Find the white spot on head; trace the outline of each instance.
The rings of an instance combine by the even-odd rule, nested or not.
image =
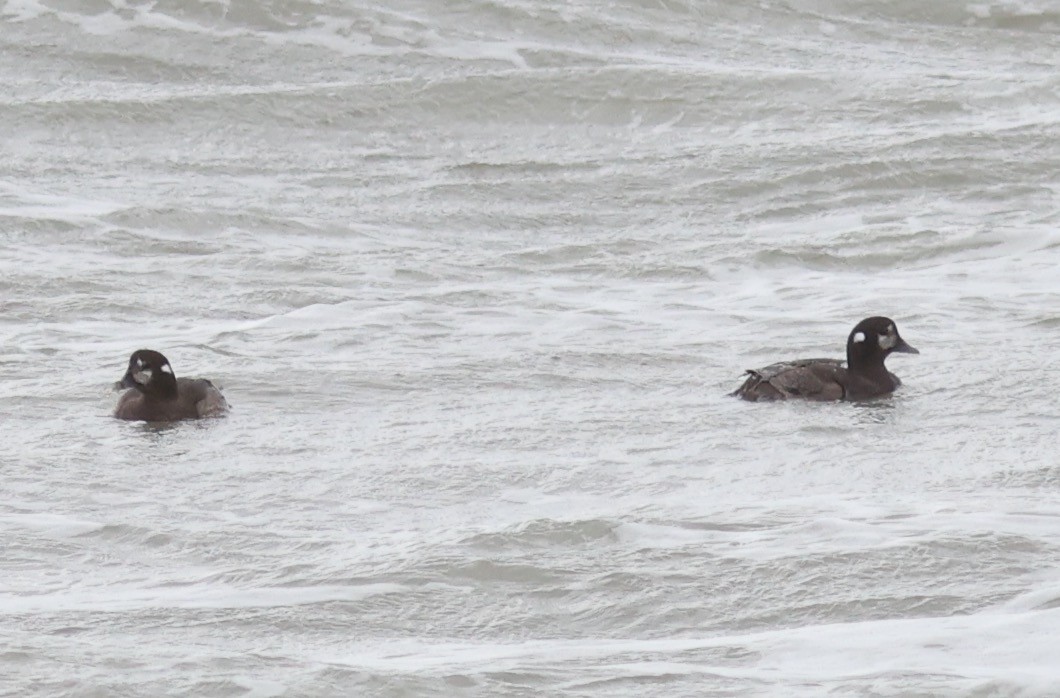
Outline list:
[[[151,369],[144,369],[133,373],[132,377],[135,382],[141,385],[145,385],[150,382],[153,374]]]
[[[173,375],[173,371],[168,363],[167,363],[162,366],[160,370],[164,373],[171,375]]]
[[[141,368],[142,369],[144,364],[141,358],[137,357],[136,362],[136,364],[137,368]]]
[[[885,335],[881,335],[878,339],[879,347],[885,350],[893,348],[897,343],[897,337],[893,334],[887,334]]]
[[[860,331],[854,334],[851,341],[854,343],[860,343],[865,341],[865,337],[864,333]]]

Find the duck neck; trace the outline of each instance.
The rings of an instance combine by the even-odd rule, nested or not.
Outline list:
[[[888,373],[884,363],[886,355],[865,356],[857,353],[848,348],[847,355],[847,362],[848,370],[859,373],[866,374]]]
[[[144,392],[153,398],[161,400],[168,400],[175,399],[178,395],[178,391],[176,378],[171,374],[159,371],[149,385],[149,390]]]

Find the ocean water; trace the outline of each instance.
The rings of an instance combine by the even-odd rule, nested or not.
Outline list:
[[[1060,688],[1060,13],[1054,0],[932,2],[408,0],[378,4],[329,0],[0,0],[0,646],[0,696],[1058,696]],[[906,384],[892,397],[863,404],[748,404],[729,397],[744,369],[799,356],[838,356],[854,322],[887,314],[921,354],[888,361]],[[135,348],[163,350],[179,375],[205,376],[222,385],[234,409],[227,419],[159,427],[113,420],[113,386]]]

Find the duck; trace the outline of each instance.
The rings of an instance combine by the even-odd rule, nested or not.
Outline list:
[[[167,358],[160,352],[148,349],[139,349],[130,356],[127,371],[117,386],[126,390],[119,398],[114,414],[115,418],[131,421],[164,422],[222,416],[230,409],[224,396],[213,383],[206,379],[196,378],[177,378]]]
[[[885,368],[885,359],[892,353],[920,354],[918,350],[907,343],[899,334],[896,323],[888,317],[876,316],[862,319],[849,334],[846,347],[847,358],[845,362],[837,359],[806,359],[780,362],[758,369],[746,370],[747,379],[731,395],[750,401],[763,401],[797,399],[816,401],[856,401],[867,400],[891,394],[901,385],[901,380]]]

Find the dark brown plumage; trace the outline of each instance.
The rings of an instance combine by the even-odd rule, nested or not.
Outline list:
[[[177,378],[165,356],[156,351],[143,349],[134,352],[130,358],[128,368],[120,383],[122,388],[129,388],[119,399],[114,416],[120,419],[136,421],[163,422],[219,416],[227,412],[228,404],[221,392],[207,379]]]
[[[847,338],[847,362],[833,359],[807,359],[776,363],[760,369],[747,370],[747,379],[732,395],[751,401],[766,400],[802,399],[818,401],[864,400],[892,393],[901,383],[900,379],[885,368],[884,361],[891,352],[920,353],[901,338],[893,321],[885,317],[870,317],[858,323]]]

